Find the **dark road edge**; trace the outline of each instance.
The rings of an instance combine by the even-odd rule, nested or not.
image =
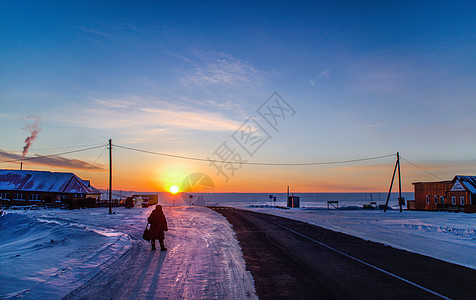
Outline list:
[[[224,206],[214,207],[208,207],[218,212],[222,210],[234,210],[258,215],[262,215],[266,218],[281,220],[281,222],[266,221],[296,235],[326,248],[345,257],[400,281],[410,285],[437,298],[446,299],[473,299],[471,295],[476,294],[476,289],[474,285],[468,278],[474,278],[475,270],[466,267],[440,260],[427,256],[388,246],[384,244],[363,239],[347,234],[331,230],[315,225],[309,223],[271,214]],[[344,247],[351,252],[338,250],[338,249],[320,241],[319,231],[329,232],[338,237],[353,240],[358,240],[364,244],[373,248],[377,247],[389,249],[391,252],[386,256],[391,256],[396,255],[400,257],[404,256],[417,257],[413,261],[421,260],[410,268],[400,265],[396,266],[388,263],[384,263],[372,257],[368,263],[366,259],[361,257],[361,253],[353,249]],[[415,271],[419,273],[421,267],[428,263],[437,263],[431,270],[436,271],[445,271],[434,278],[430,277],[422,280],[418,277],[415,277]],[[315,228],[316,233],[309,236],[299,232],[299,227],[310,233],[308,228]],[[335,240],[329,240],[330,244],[340,245]],[[436,279],[442,284],[439,284],[429,283]],[[280,224],[291,225],[297,231]],[[453,279],[458,278],[463,279],[464,283]],[[444,283],[443,280],[445,279],[454,278]],[[228,218],[225,213],[220,213],[224,216]],[[245,256],[245,260],[250,259]],[[311,236],[317,236],[313,239]]]

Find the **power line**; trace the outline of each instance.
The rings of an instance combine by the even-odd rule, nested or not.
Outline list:
[[[341,164],[372,160],[395,156],[395,154],[386,155],[364,158],[348,160],[337,161],[321,162],[316,162],[294,163],[277,163],[255,162],[245,162],[247,161],[239,162],[234,162],[238,164],[248,165],[271,166],[301,166],[322,165]],[[113,146],[124,149],[129,150],[150,154],[168,157],[170,157],[189,160],[210,162],[221,163],[230,163],[230,161],[209,159],[210,158],[202,158],[170,154],[145,150],[117,145],[113,145]]]
[[[75,148],[88,147],[98,146],[102,146],[104,144],[99,144],[95,143],[97,144],[87,144],[83,145],[69,146],[58,147],[50,148],[45,148],[37,149],[33,147],[32,148],[33,150],[38,151],[52,150],[61,149]]]
[[[99,145],[101,146],[92,147],[76,150],[65,152],[54,154],[48,155],[44,155],[33,157],[25,157],[18,159],[11,160],[5,161],[0,161],[0,163],[7,163],[12,162],[25,161],[39,159],[51,157],[64,155],[74,153],[86,151],[95,149],[100,148],[105,146],[103,145]]]
[[[422,168],[406,159],[400,155],[400,159],[401,158],[415,167],[421,170],[438,179],[443,181],[443,179]]]
[[[86,169],[77,176],[79,176],[86,172],[94,165],[95,165],[95,164],[103,154],[104,152],[107,148],[107,147],[106,145],[100,154],[92,164]]]

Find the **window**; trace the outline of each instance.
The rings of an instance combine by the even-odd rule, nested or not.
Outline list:
[[[444,204],[445,200],[444,202],[444,196],[440,196],[440,203],[443,204]]]
[[[456,197],[454,196],[451,197],[452,201],[452,204],[455,205],[456,203]]]
[[[41,197],[40,194],[30,194],[29,200],[34,201],[41,201]]]
[[[436,194],[434,197],[434,204],[438,204],[438,197]]]
[[[25,201],[26,199],[26,195],[24,194],[18,193],[14,193],[14,197],[13,200],[20,200]]]
[[[460,204],[463,205],[465,204],[465,197],[464,196],[460,196]]]
[[[59,195],[58,194],[57,199],[56,201],[58,202],[62,202],[67,199],[67,196],[65,195]]]
[[[427,204],[430,204],[429,195],[426,195],[426,200]]]
[[[8,200],[9,198],[9,193],[0,193],[0,198],[4,200]]]

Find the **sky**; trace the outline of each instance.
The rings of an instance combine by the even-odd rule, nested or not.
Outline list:
[[[73,172],[100,188],[107,188],[109,162],[107,142],[112,139],[113,190],[164,191],[174,184],[180,185],[192,174],[198,173],[209,179],[217,192],[284,192],[289,184],[297,192],[367,192],[388,190],[398,151],[401,156],[402,188],[412,192],[412,182],[450,180],[456,175],[476,175],[475,13],[475,3],[470,1],[367,1],[259,2],[228,2],[90,1],[2,1],[0,8],[0,168],[18,169],[21,159],[94,148],[88,150],[23,161],[23,169]],[[335,164],[302,164],[340,162]]]

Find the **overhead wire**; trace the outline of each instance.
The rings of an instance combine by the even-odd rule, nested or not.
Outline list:
[[[48,148],[44,148],[38,149],[34,147],[31,148],[32,150],[37,151],[53,150],[60,149],[77,148],[86,147],[101,146],[105,144],[101,144],[95,143],[97,144],[86,144],[82,145],[68,146],[58,147]]]
[[[407,159],[403,157],[400,154],[400,158],[401,158],[410,164],[419,169],[440,180],[444,180],[443,179],[432,173],[417,165],[413,163]]]
[[[380,159],[397,155],[395,153],[386,155],[371,157],[355,159],[338,161],[318,162],[289,163],[278,163],[256,162],[250,162],[244,161],[240,162],[236,162],[237,164],[248,165],[271,166],[301,166],[324,165],[350,163],[364,161]],[[161,156],[170,157],[189,160],[210,162],[219,163],[230,163],[230,161],[222,160],[218,160],[207,158],[203,158],[187,156],[177,155],[146,150],[135,148],[118,145],[115,144],[112,146],[124,149],[134,151]]]
[[[258,162],[239,161],[233,162],[245,165],[268,166],[303,166],[324,165],[341,164],[350,163],[380,159],[394,156],[397,154],[389,154],[385,155],[346,160],[335,161],[317,162],[288,163]],[[149,154],[167,157],[189,160],[218,163],[230,163],[230,161],[224,160],[219,160],[208,158],[204,158],[172,154],[153,151],[113,144],[113,147],[121,148],[127,150]],[[33,157],[25,157],[12,160],[0,161],[0,163],[4,163],[33,160],[64,155],[87,151],[104,147],[104,149],[95,161],[85,170],[81,174],[85,172],[91,168],[103,154],[108,145],[102,145],[75,150],[47,155],[40,155]],[[428,172],[429,174],[434,175]]]
[[[47,155],[40,155],[33,157],[24,157],[17,159],[4,161],[0,161],[0,163],[7,163],[12,162],[25,161],[39,159],[57,156],[65,155],[75,153],[82,152],[99,148],[106,146],[103,143],[103,145],[92,147],[81,149],[70,151],[55,154]]]
[[[109,146],[104,146],[104,148],[100,154],[96,159],[88,168],[84,170],[79,174],[77,175],[79,176],[83,174],[89,170],[92,166],[94,166],[99,159],[103,154],[108,147]]]

